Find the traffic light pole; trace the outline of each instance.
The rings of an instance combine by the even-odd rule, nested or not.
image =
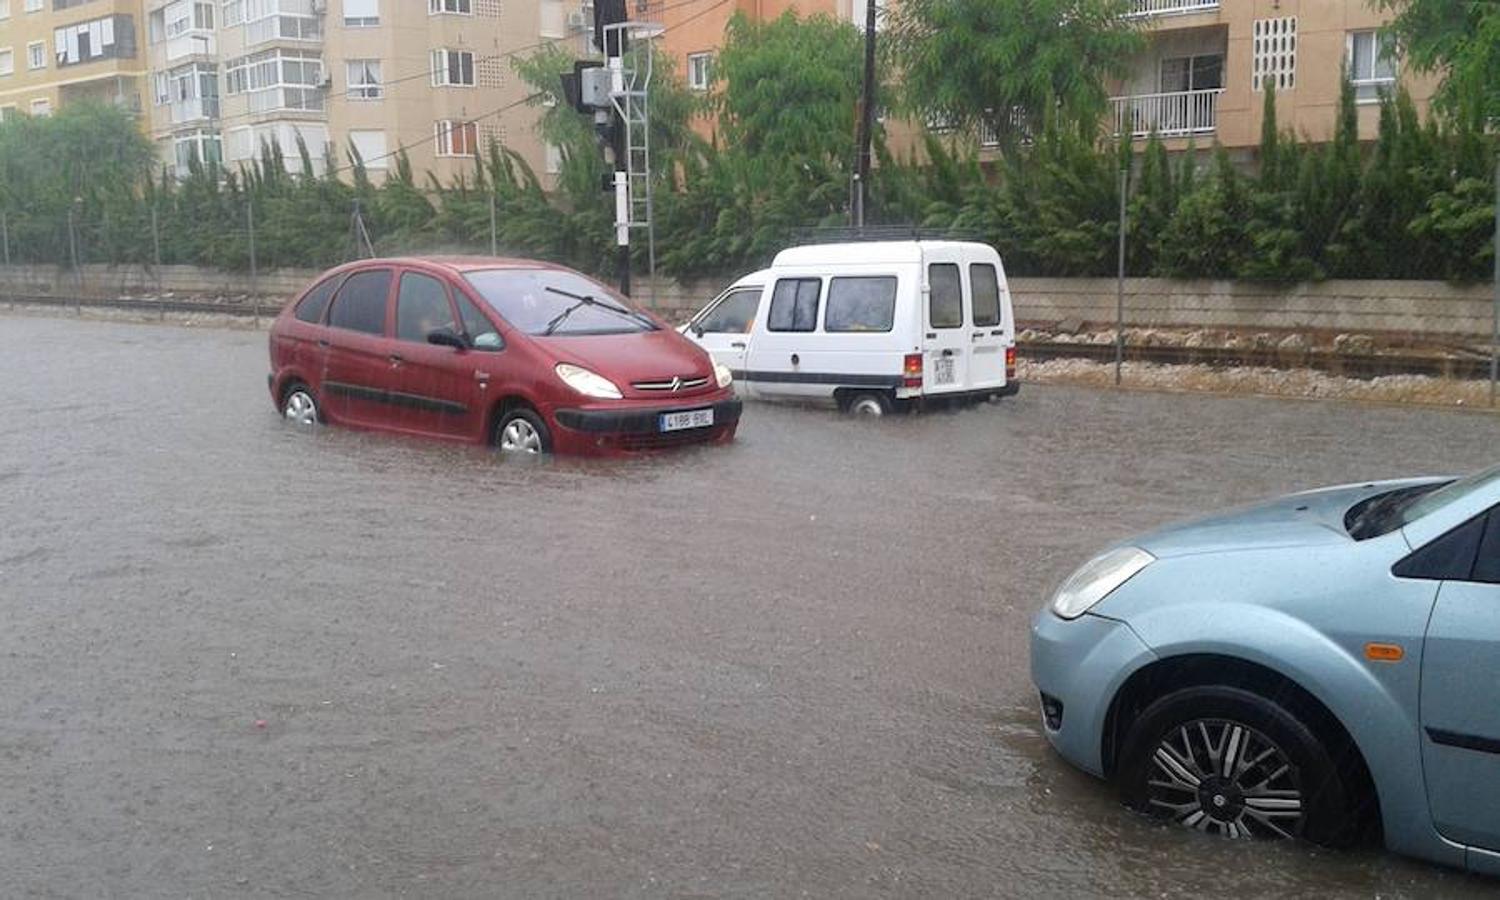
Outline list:
[[[617,255],[617,273],[621,293],[628,298],[631,294],[630,221],[627,127],[624,111],[618,104],[612,112],[614,119],[612,150],[614,169],[614,189]],[[610,35],[622,35],[620,31],[606,32],[607,67],[610,72],[612,94],[621,94],[624,90],[622,40],[609,41]]]

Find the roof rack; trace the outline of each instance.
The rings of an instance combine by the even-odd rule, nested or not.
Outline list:
[[[918,240],[945,240],[984,241],[984,236],[977,231],[970,229],[938,228],[909,225],[867,225],[862,227],[850,226],[820,226],[792,229],[790,236],[793,244],[807,244]]]

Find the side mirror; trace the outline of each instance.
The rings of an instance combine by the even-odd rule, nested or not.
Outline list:
[[[427,336],[427,342],[431,344],[451,347],[458,350],[468,349],[468,345],[463,337],[446,327],[442,327],[430,331]]]
[[[695,320],[688,323],[687,327],[696,337],[701,338],[703,337],[705,333],[700,323]]]

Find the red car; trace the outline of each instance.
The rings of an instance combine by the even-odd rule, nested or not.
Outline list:
[[[517,453],[629,451],[733,439],[742,407],[733,394],[730,372],[665,323],[640,310],[603,285],[575,271],[541,262],[492,258],[401,258],[358,261],[329,271],[283,310],[270,329],[270,393],[285,417],[299,423],[326,422],[493,445]]]

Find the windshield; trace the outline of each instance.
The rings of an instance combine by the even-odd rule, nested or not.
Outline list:
[[[1345,516],[1346,529],[1353,538],[1361,540],[1384,535],[1424,517],[1500,479],[1500,466],[1496,466],[1461,479],[1403,488],[1377,495],[1354,505]]]
[[[632,333],[654,330],[658,327],[632,308],[627,301],[597,282],[575,273],[553,269],[497,269],[468,272],[465,277],[487,303],[512,326],[530,335],[590,335]]]

